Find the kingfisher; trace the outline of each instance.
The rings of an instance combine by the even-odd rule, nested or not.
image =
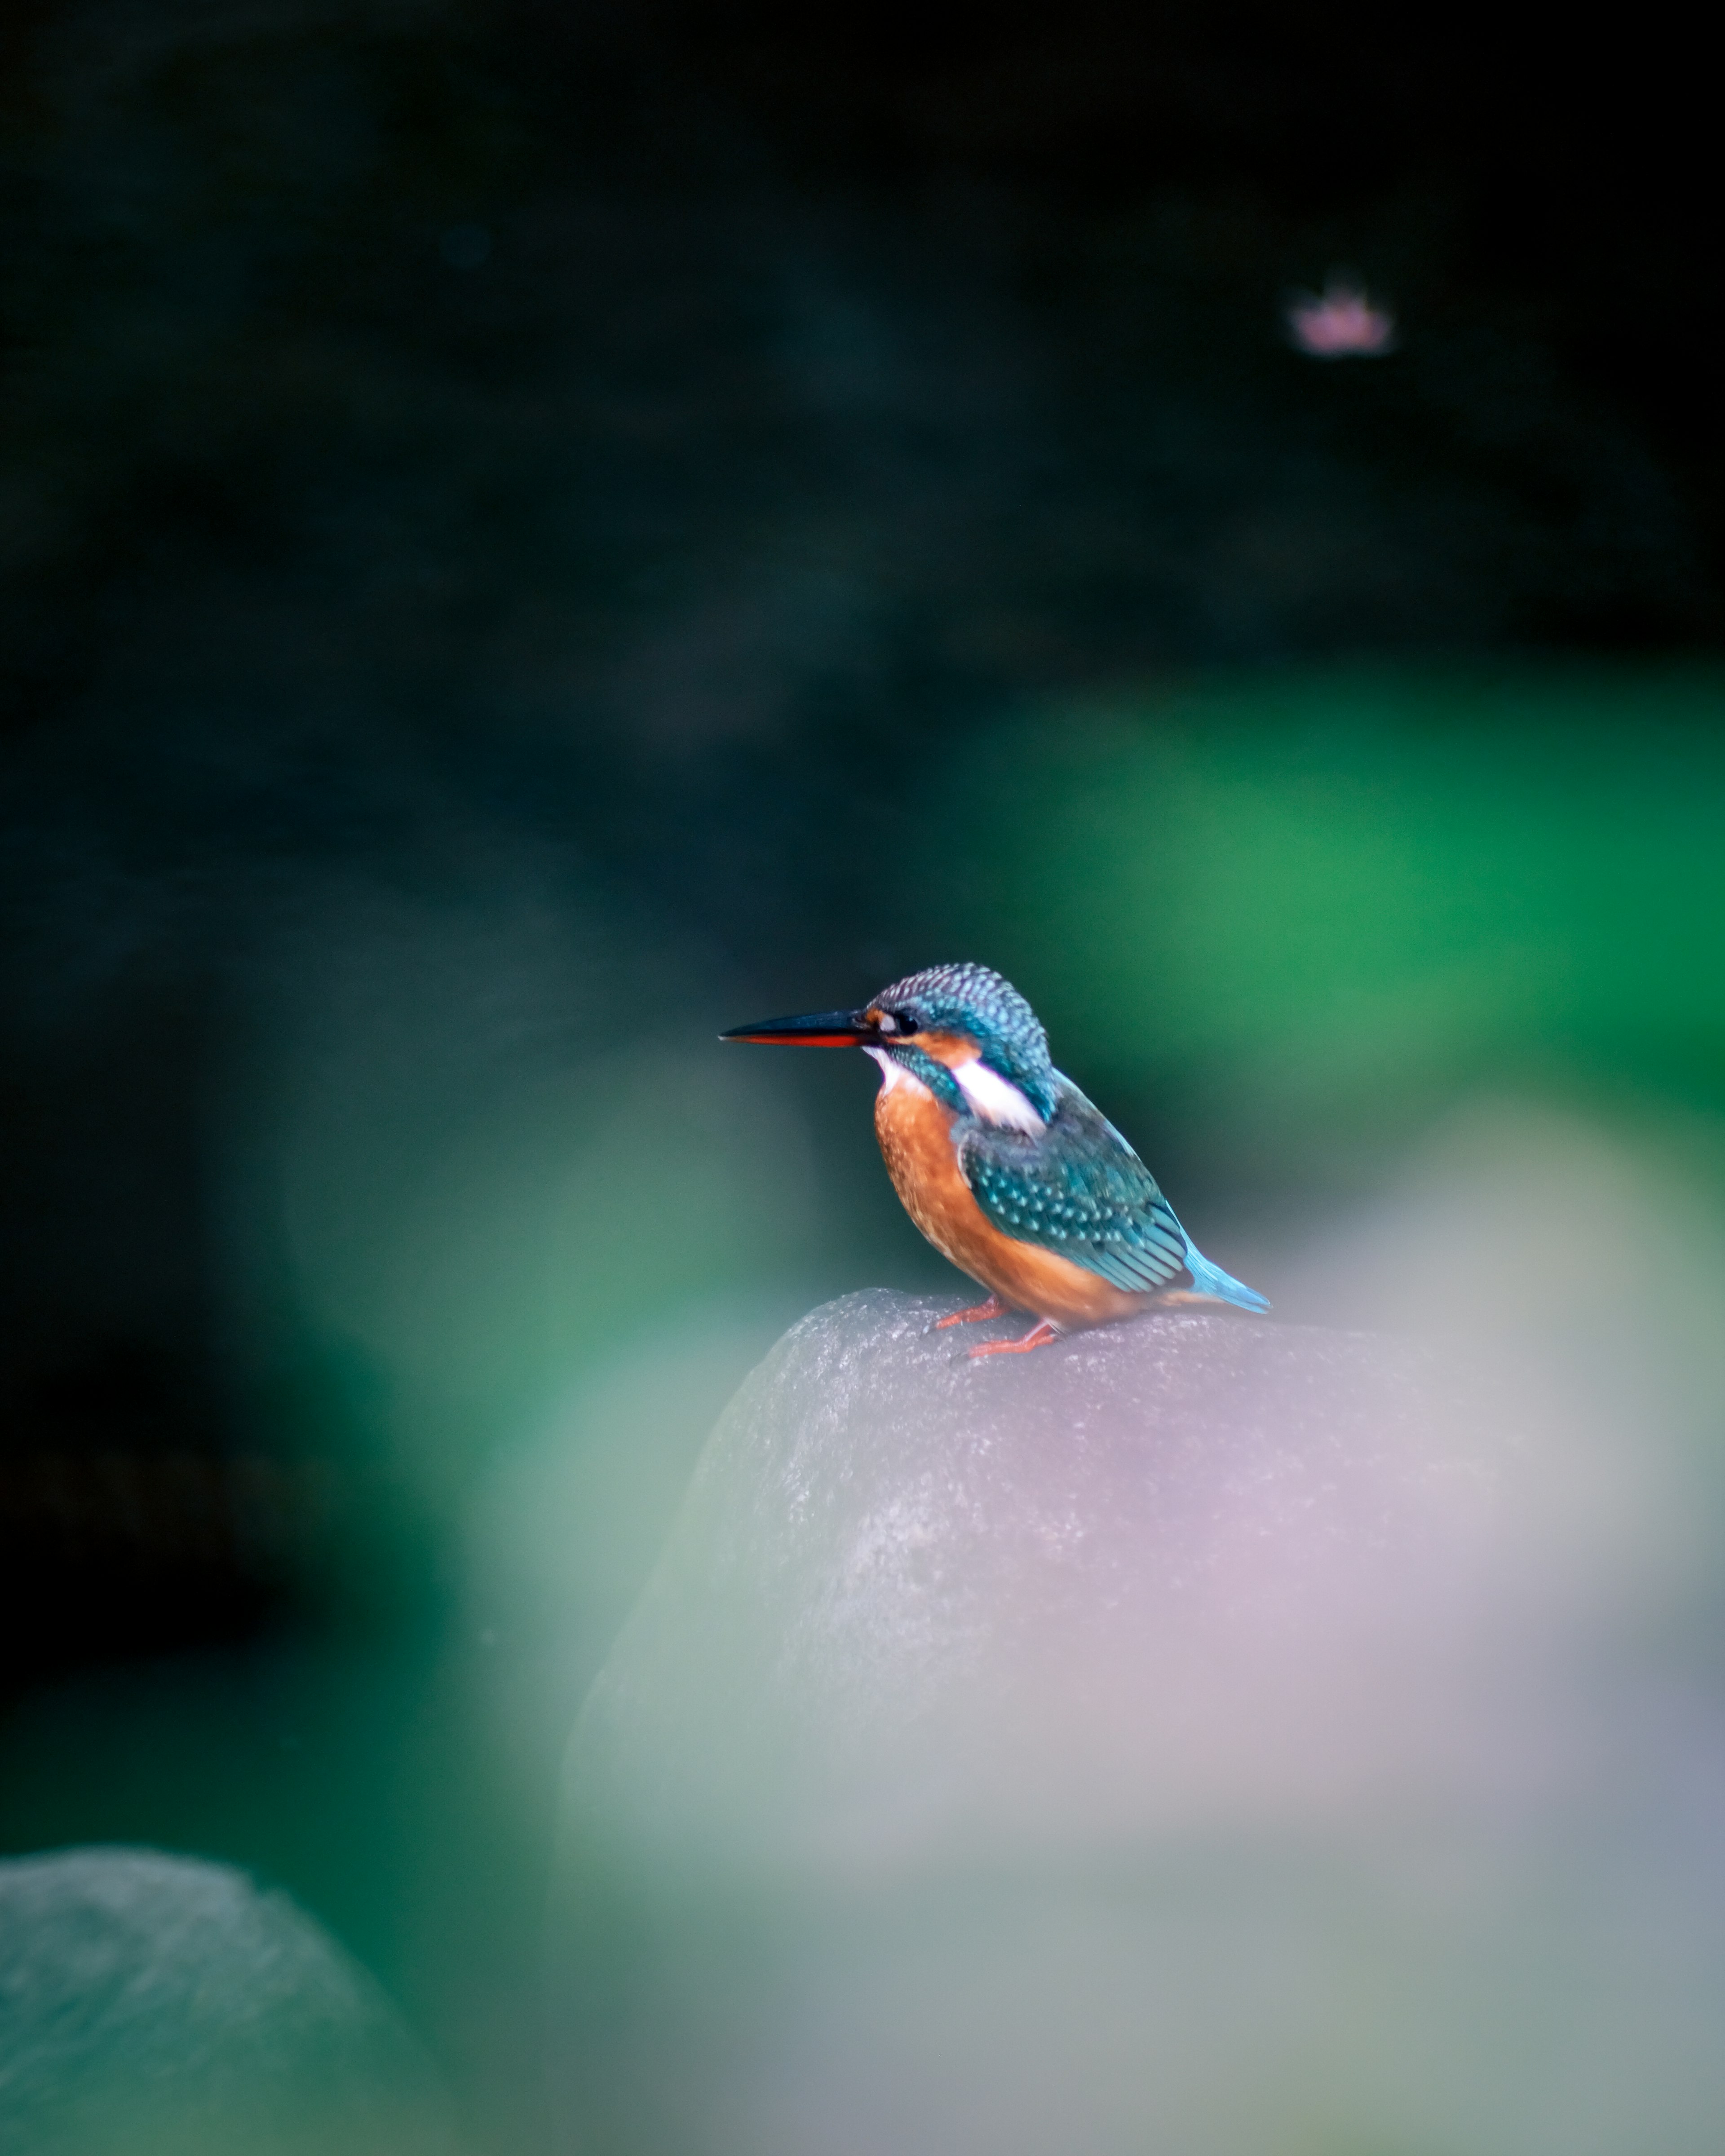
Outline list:
[[[875,1127],[896,1193],[921,1232],[949,1260],[989,1291],[988,1301],[940,1321],[940,1327],[998,1318],[1015,1309],[1038,1320],[1024,1336],[972,1348],[972,1357],[1029,1352],[1070,1332],[1114,1322],[1160,1304],[1219,1301],[1259,1314],[1270,1309],[1265,1298],[1203,1257],[1135,1150],[1071,1081],[1051,1065],[1045,1029],[1025,998],[992,968],[972,963],[932,967],[891,983],[860,1009],[792,1016],[733,1029],[721,1039],[774,1045],[861,1048],[881,1070]]]

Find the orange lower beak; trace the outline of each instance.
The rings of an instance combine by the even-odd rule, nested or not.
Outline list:
[[[772,1045],[832,1047],[850,1047],[871,1044],[879,1038],[875,1028],[865,1022],[862,1013],[839,1011],[778,1019],[729,1030],[720,1036],[722,1040]]]

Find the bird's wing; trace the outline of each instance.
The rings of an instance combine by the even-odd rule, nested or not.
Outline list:
[[[1069,1081],[1062,1088],[1056,1111],[1046,1132],[1028,1135],[1009,1127],[973,1122],[959,1137],[957,1158],[983,1215],[1009,1237],[1051,1249],[1127,1291],[1152,1292],[1164,1286],[1186,1266],[1188,1239],[1152,1174],[1113,1127]]]

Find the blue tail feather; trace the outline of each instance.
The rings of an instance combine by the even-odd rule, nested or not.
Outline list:
[[[1266,1313],[1272,1307],[1266,1298],[1205,1259],[1188,1238],[1186,1243],[1185,1265],[1198,1292],[1215,1297],[1254,1313]]]

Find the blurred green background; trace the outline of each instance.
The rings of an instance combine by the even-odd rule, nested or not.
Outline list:
[[[239,1861],[290,1889],[382,1979],[447,2070],[478,2148],[536,2148],[539,1914],[562,1740],[727,1392],[790,1318],[852,1286],[957,1285],[900,1214],[875,1158],[861,1060],[721,1050],[723,1025],[849,1000],[937,959],[984,959],[1031,996],[1065,1067],[1139,1144],[1210,1254],[1276,1296],[1325,1226],[1386,1188],[1433,1129],[1482,1096],[1554,1102],[1615,1130],[1710,1207],[1725,1188],[1725,668],[1720,665],[1718,305],[1687,74],[1664,54],[1576,54],[1343,15],[990,14],[283,4],[23,8],[3,33],[0,653],[6,695],[4,1035],[0,1841],[8,1851],[131,1839]],[[1342,264],[1399,310],[1401,346],[1385,360],[1315,364],[1286,346],[1281,307]]]

